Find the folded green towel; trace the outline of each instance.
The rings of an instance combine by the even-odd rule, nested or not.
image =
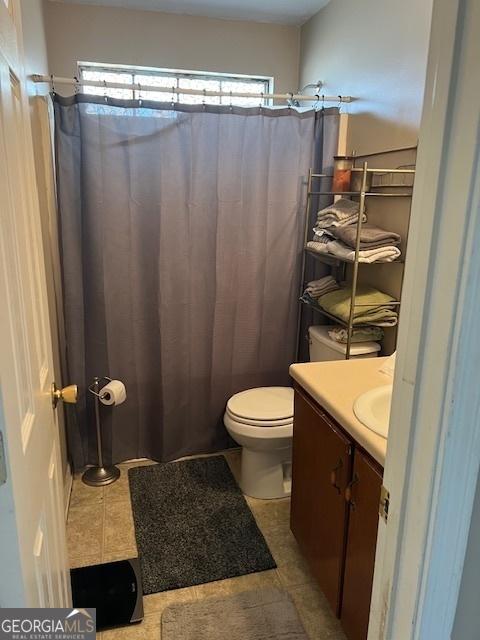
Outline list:
[[[398,320],[398,316],[393,305],[388,304],[396,301],[394,298],[370,286],[362,285],[358,285],[356,292],[353,325],[366,324],[374,324],[380,326],[394,326]],[[351,294],[352,292],[351,287],[345,287],[338,290],[325,294],[318,299],[319,306],[329,313],[339,318],[345,322],[349,321]]]

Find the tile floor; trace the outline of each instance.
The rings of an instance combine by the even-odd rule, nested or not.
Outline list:
[[[292,596],[310,640],[345,640],[339,622],[333,615],[323,595],[316,586],[302,557],[289,527],[290,499],[267,501],[246,498],[278,565],[277,569],[182,589],[144,596],[145,619],[141,624],[96,634],[102,640],[160,640],[160,619],[163,609],[169,605],[211,597],[220,597],[251,589],[274,586],[286,589]],[[122,472],[120,479],[112,485],[102,488],[92,488],[83,484],[80,477],[74,478],[67,528],[71,568],[137,556],[127,472],[130,467],[154,463],[147,461],[119,464]],[[235,476],[239,476],[240,450],[232,450],[224,454]]]

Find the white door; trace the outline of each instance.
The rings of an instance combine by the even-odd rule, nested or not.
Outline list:
[[[0,0],[0,432],[3,442],[0,452],[0,607],[69,607],[71,600],[65,538],[62,480],[60,470],[58,432],[49,389],[53,379],[51,338],[47,305],[45,272],[42,248],[39,212],[33,161],[33,152],[28,105],[22,61],[19,10],[19,2]]]
[[[425,98],[421,127],[406,270],[386,463],[383,481],[390,494],[387,524],[380,520],[369,632],[371,640],[451,640],[453,627],[480,464],[480,400],[479,385],[480,339],[479,327],[480,307],[480,72],[480,4],[478,0],[434,0]],[[462,635],[462,640],[480,637],[477,618],[463,621],[464,627],[473,625],[472,635]]]

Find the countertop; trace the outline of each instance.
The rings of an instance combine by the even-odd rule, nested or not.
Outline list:
[[[314,399],[383,467],[385,462],[387,440],[376,434],[361,423],[356,417],[353,411],[353,403],[359,395],[373,388],[394,382],[391,377],[379,371],[388,358],[384,357],[372,358],[292,364],[289,370],[294,380]]]

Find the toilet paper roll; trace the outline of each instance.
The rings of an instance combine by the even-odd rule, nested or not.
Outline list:
[[[123,403],[126,399],[126,389],[124,384],[119,380],[111,380],[108,384],[103,387],[100,392],[100,401],[105,405],[118,405]]]

